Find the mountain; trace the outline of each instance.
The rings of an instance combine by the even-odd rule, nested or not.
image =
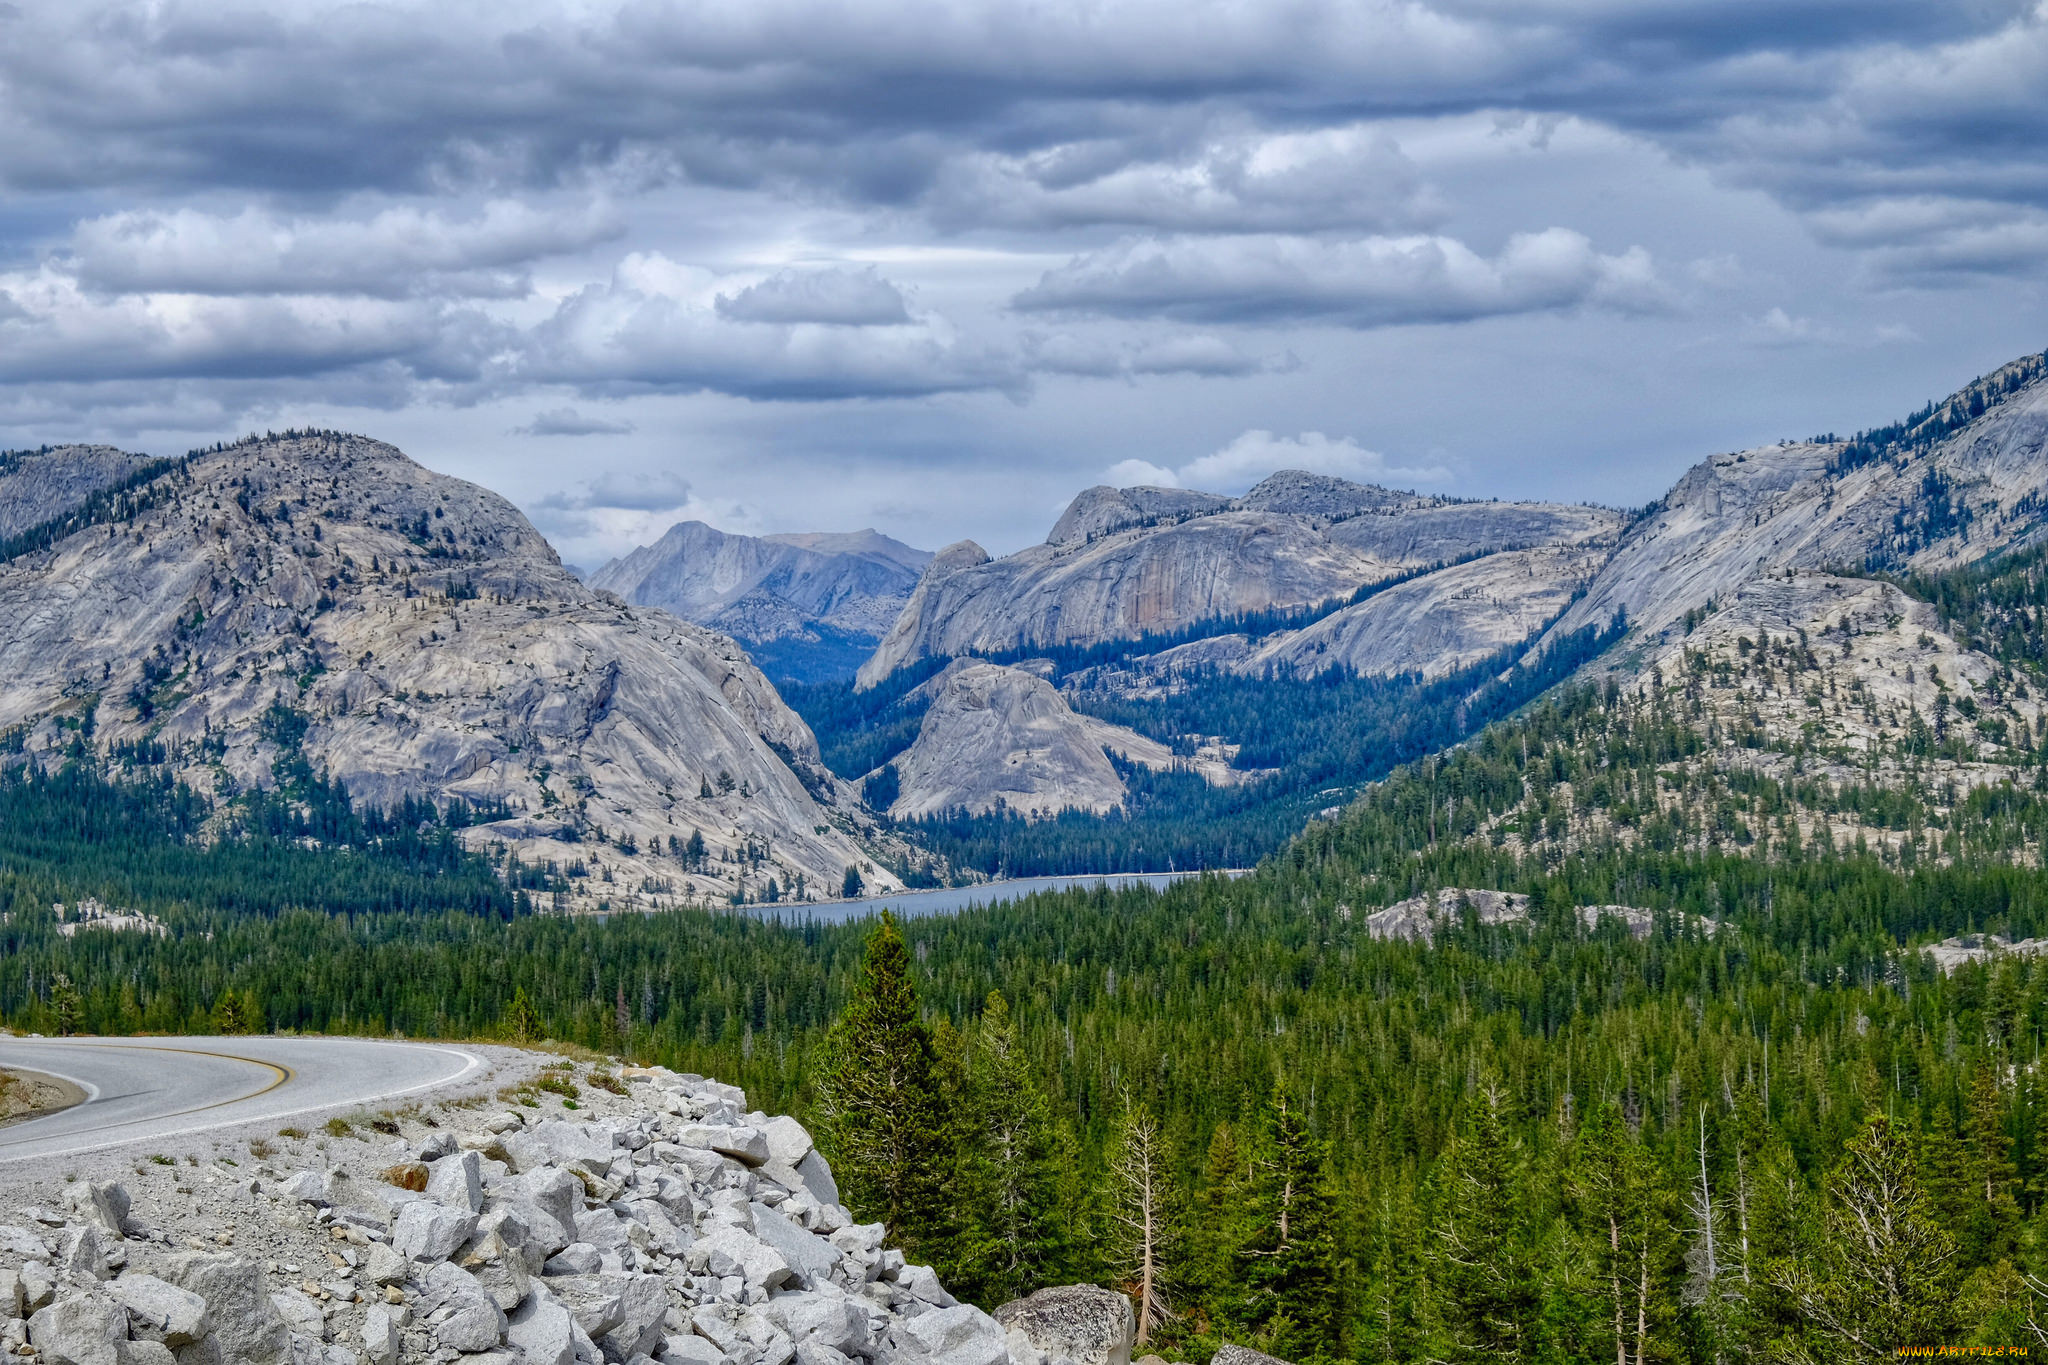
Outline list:
[[[915,741],[894,763],[900,795],[887,806],[892,819],[911,819],[960,809],[981,815],[1001,808],[1039,817],[1070,809],[1102,814],[1125,804],[1129,788],[1110,757],[1156,771],[1193,770],[1222,785],[1234,777],[1220,755],[1180,759],[1168,744],[1072,709],[1055,686],[1025,669],[962,660],[922,686],[930,695]]]
[[[1554,627],[1564,632],[1624,610],[1641,635],[1660,634],[1746,580],[1780,570],[1936,568],[1968,562],[2037,537],[2048,479],[2048,355],[2014,360],[1903,421],[1849,439],[1790,442],[1711,457],[1695,466],[1633,526],[1585,596]]]
[[[148,464],[94,447],[11,454],[0,468],[0,525],[14,527],[0,577],[0,745],[50,765],[74,748],[171,771],[215,802],[321,775],[370,808],[426,799],[476,822],[462,837],[548,867],[565,904],[701,901],[838,885],[848,864],[869,863],[873,885],[894,886],[860,802],[820,762],[812,732],[725,636],[584,586],[511,504],[487,490],[425,470],[388,445],[352,435],[313,433],[252,440]],[[694,833],[706,848],[701,859],[686,852]]]
[[[750,646],[766,667],[785,676],[803,677],[850,671],[896,618],[932,555],[870,530],[847,533],[802,533],[755,537],[724,533],[697,520],[675,524],[660,540],[606,564],[586,577],[589,584],[638,605],[653,606],[728,634]]]
[[[1624,518],[1608,509],[1540,504],[1466,502],[1407,494],[1286,470],[1237,499],[1173,489],[1089,489],[1074,500],[1045,543],[995,561],[970,541],[951,546],[936,557],[857,679],[866,688],[922,658],[1004,654],[1186,633],[1204,637],[1229,633],[1231,617],[1280,609],[1338,607],[1362,589],[1503,551],[1550,547],[1595,548],[1618,534]],[[1558,591],[1591,571],[1578,557],[1526,561],[1512,577],[1525,584],[1534,569],[1552,572],[1546,591]],[[1445,611],[1489,610],[1487,597],[1450,594],[1438,606]],[[1418,654],[1406,666],[1423,669],[1433,660]]]

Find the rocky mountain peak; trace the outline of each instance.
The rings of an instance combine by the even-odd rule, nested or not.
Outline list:
[[[1230,505],[1239,508],[1337,520],[1367,512],[1430,505],[1441,500],[1389,490],[1376,485],[1360,484],[1337,477],[1298,470],[1281,470],[1267,477]]]
[[[1079,545],[1127,528],[1155,525],[1221,510],[1229,505],[1229,500],[1219,495],[1174,488],[1148,487],[1116,488],[1104,485],[1086,489],[1072,501],[1046,539],[1047,546]]]
[[[359,800],[385,807],[420,798],[505,812],[465,837],[510,844],[525,861],[587,868],[570,898],[671,901],[837,881],[847,863],[865,860],[857,805],[821,764],[810,731],[730,640],[658,612],[643,612],[575,580],[517,508],[486,489],[427,471],[388,444],[337,433],[306,433],[195,452],[131,494],[104,518],[0,564],[0,725],[32,759],[52,761],[81,729],[99,745],[141,744],[197,789],[221,799],[278,781],[279,763],[299,755]],[[19,468],[0,478],[0,508],[22,498]],[[700,832],[708,854],[685,865],[680,849]],[[97,479],[120,474],[119,462],[96,459]]]

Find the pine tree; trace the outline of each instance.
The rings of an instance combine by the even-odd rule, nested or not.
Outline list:
[[[1573,1208],[1603,1292],[1605,1325],[1611,1330],[1616,1365],[1641,1365],[1650,1359],[1654,1334],[1662,1325],[1664,1298],[1662,1284],[1670,1254],[1671,1209],[1653,1160],[1616,1105],[1608,1105],[1587,1123],[1575,1139],[1567,1180]]]
[[[1205,1318],[1215,1314],[1235,1286],[1239,1229],[1236,1218],[1248,1178],[1235,1125],[1225,1120],[1212,1131],[1203,1166],[1200,1191],[1189,1220],[1191,1235],[1183,1276],[1192,1306],[1199,1305]]]
[[[260,1031],[263,1021],[262,1011],[253,994],[229,989],[223,991],[216,1001],[210,1016],[210,1023],[216,1033],[224,1035],[244,1035]]]
[[[1532,1259],[1517,1223],[1521,1192],[1521,1159],[1508,1127],[1507,1098],[1497,1084],[1487,1084],[1469,1107],[1466,1125],[1441,1158],[1432,1180],[1435,1211],[1430,1259],[1432,1308],[1452,1361],[1520,1362],[1532,1356],[1531,1326],[1538,1306]]]
[[[1330,1186],[1325,1145],[1313,1136],[1300,1109],[1283,1085],[1278,1085],[1262,1112],[1249,1166],[1250,1188],[1244,1205],[1246,1234],[1239,1241],[1239,1277],[1244,1288],[1235,1317],[1239,1327],[1289,1359],[1319,1359],[1334,1354],[1341,1322],[1335,1231],[1336,1197]]]
[[[513,996],[506,1009],[501,1029],[504,1036],[515,1043],[523,1044],[538,1040],[543,1034],[545,1025],[524,987],[516,987]]]
[[[1181,1205],[1171,1154],[1154,1118],[1141,1106],[1127,1106],[1113,1133],[1108,1161],[1111,1200],[1108,1218],[1110,1260],[1117,1278],[1135,1304],[1136,1344],[1143,1346],[1174,1317],[1170,1299],[1174,1281],[1173,1266],[1180,1246],[1175,1220]]]
[[[1980,1063],[1973,1075],[1968,1100],[1965,1167],[1970,1178],[1969,1213],[1958,1229],[1963,1257],[1969,1264],[1988,1264],[2012,1254],[2020,1216],[2015,1193],[2016,1169],[2011,1158],[2011,1141],[2005,1126],[2005,1105],[1993,1066]]]
[[[1879,1115],[1851,1142],[1828,1180],[1826,1209],[1809,1255],[1775,1265],[1772,1275],[1805,1327],[1805,1340],[1787,1345],[1789,1351],[1811,1361],[1892,1361],[1901,1347],[1939,1344],[1953,1333],[1956,1247],[1920,1186],[1910,1145],[1886,1117]]]
[[[821,1134],[848,1205],[884,1223],[908,1255],[929,1255],[944,1248],[947,1203],[955,1157],[950,1105],[939,1084],[939,1060],[930,1031],[922,1021],[911,975],[910,956],[893,917],[887,912],[868,938],[860,973],[844,1009],[826,1041],[818,1088]]]
[[[1048,1105],[1021,1049],[1006,998],[999,992],[991,992],[973,1034],[961,1135],[963,1201],[966,1230],[959,1257],[971,1297],[1001,1303],[1026,1294],[1046,1283],[1061,1257],[1052,1127]]]
[[[50,1003],[59,1036],[69,1036],[78,1032],[83,1025],[84,1007],[82,996],[66,973],[59,972],[54,977],[50,995]]]

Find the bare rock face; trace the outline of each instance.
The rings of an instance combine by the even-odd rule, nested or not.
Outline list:
[[[1176,764],[1170,747],[1130,730],[1075,712],[1048,682],[1022,669],[961,661],[928,685],[935,692],[914,745],[896,759],[901,793],[889,812],[897,819],[911,819],[961,807],[982,814],[1002,806],[1015,812],[1050,814],[1066,808],[1104,813],[1124,803],[1127,787],[1104,751],[1116,751],[1128,761],[1161,770]]]
[[[1271,637],[1236,665],[1255,674],[1276,666],[1309,675],[1340,665],[1362,674],[1388,675],[1414,671],[1432,677],[1474,664],[1533,635],[1567,606],[1573,592],[1586,585],[1605,560],[1605,549],[1554,546],[1490,555],[1400,584],[1301,629]]]
[[[724,533],[696,520],[673,526],[662,538],[598,569],[586,581],[633,604],[653,606],[752,643],[789,638],[815,638],[818,625],[879,639],[899,615],[932,555],[869,530],[844,534],[815,533],[756,537]]]
[[[79,508],[93,493],[129,478],[151,463],[150,458],[105,446],[69,445],[30,451],[0,452],[0,539],[11,537]]]
[[[1713,457],[1694,466],[1634,528],[1582,600],[1556,624],[1558,632],[1605,622],[1621,609],[1644,635],[1665,633],[1681,618],[1753,578],[1794,570],[1856,569],[1871,561],[1901,567],[1939,567],[1965,563],[2007,547],[2036,526],[2038,501],[2048,486],[2048,365],[2030,356],[1978,380],[1923,416],[1906,434],[1928,436],[1927,444],[1859,464],[1845,459],[1845,443],[1788,443]]]
[[[1162,489],[1090,489],[1074,501],[1046,543],[991,562],[975,547],[953,547],[933,562],[897,621],[858,676],[866,688],[922,657],[996,653],[1034,645],[1090,644],[1178,630],[1231,614],[1338,602],[1364,586],[1419,569],[1504,550],[1566,545],[1596,553],[1620,530],[1620,515],[1600,509],[1529,504],[1453,503],[1292,471],[1274,475],[1240,499]],[[1408,654],[1398,671],[1439,665],[1420,650]],[[1570,573],[1584,578],[1585,566],[1574,562]]]
[[[294,748],[358,800],[389,807],[405,797],[505,804],[511,817],[465,831],[465,838],[509,844],[527,861],[582,859],[614,872],[605,894],[630,904],[643,884],[666,883],[666,899],[727,895],[740,886],[717,852],[753,843],[780,881],[834,882],[862,854],[857,803],[819,761],[813,736],[730,639],[584,586],[562,569],[552,549],[509,503],[482,488],[424,470],[390,446],[355,436],[312,435],[250,442],[196,455],[140,492],[141,509],[0,565],[0,733],[14,728],[29,755],[51,759],[76,735],[101,746],[149,742],[192,785],[219,798],[276,781],[274,766]],[[16,517],[51,479],[0,473],[0,516]],[[701,831],[713,861],[685,870],[669,854]],[[118,474],[119,464],[93,455],[92,468]]]

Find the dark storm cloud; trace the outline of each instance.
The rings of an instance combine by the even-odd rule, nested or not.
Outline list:
[[[1433,209],[1396,149],[1372,138],[1286,166],[1257,163],[1263,138],[1382,117],[1504,107],[1587,113],[1656,138],[1804,206],[1941,188],[1958,164],[2011,197],[2043,203],[2041,126],[2048,95],[2040,8],[2005,0],[1947,4],[1813,0],[1806,3],[1438,0],[1431,4],[1286,3],[1263,6],[945,4],[923,0],[851,6],[784,0],[741,6],[704,1],[600,7],[579,23],[545,6],[231,8],[200,4],[45,6],[8,21],[0,56],[0,172],[15,189],[248,188],[287,193],[514,188],[614,179],[794,189],[859,203],[919,206],[945,226],[1114,223],[1174,231],[1425,227]]]

